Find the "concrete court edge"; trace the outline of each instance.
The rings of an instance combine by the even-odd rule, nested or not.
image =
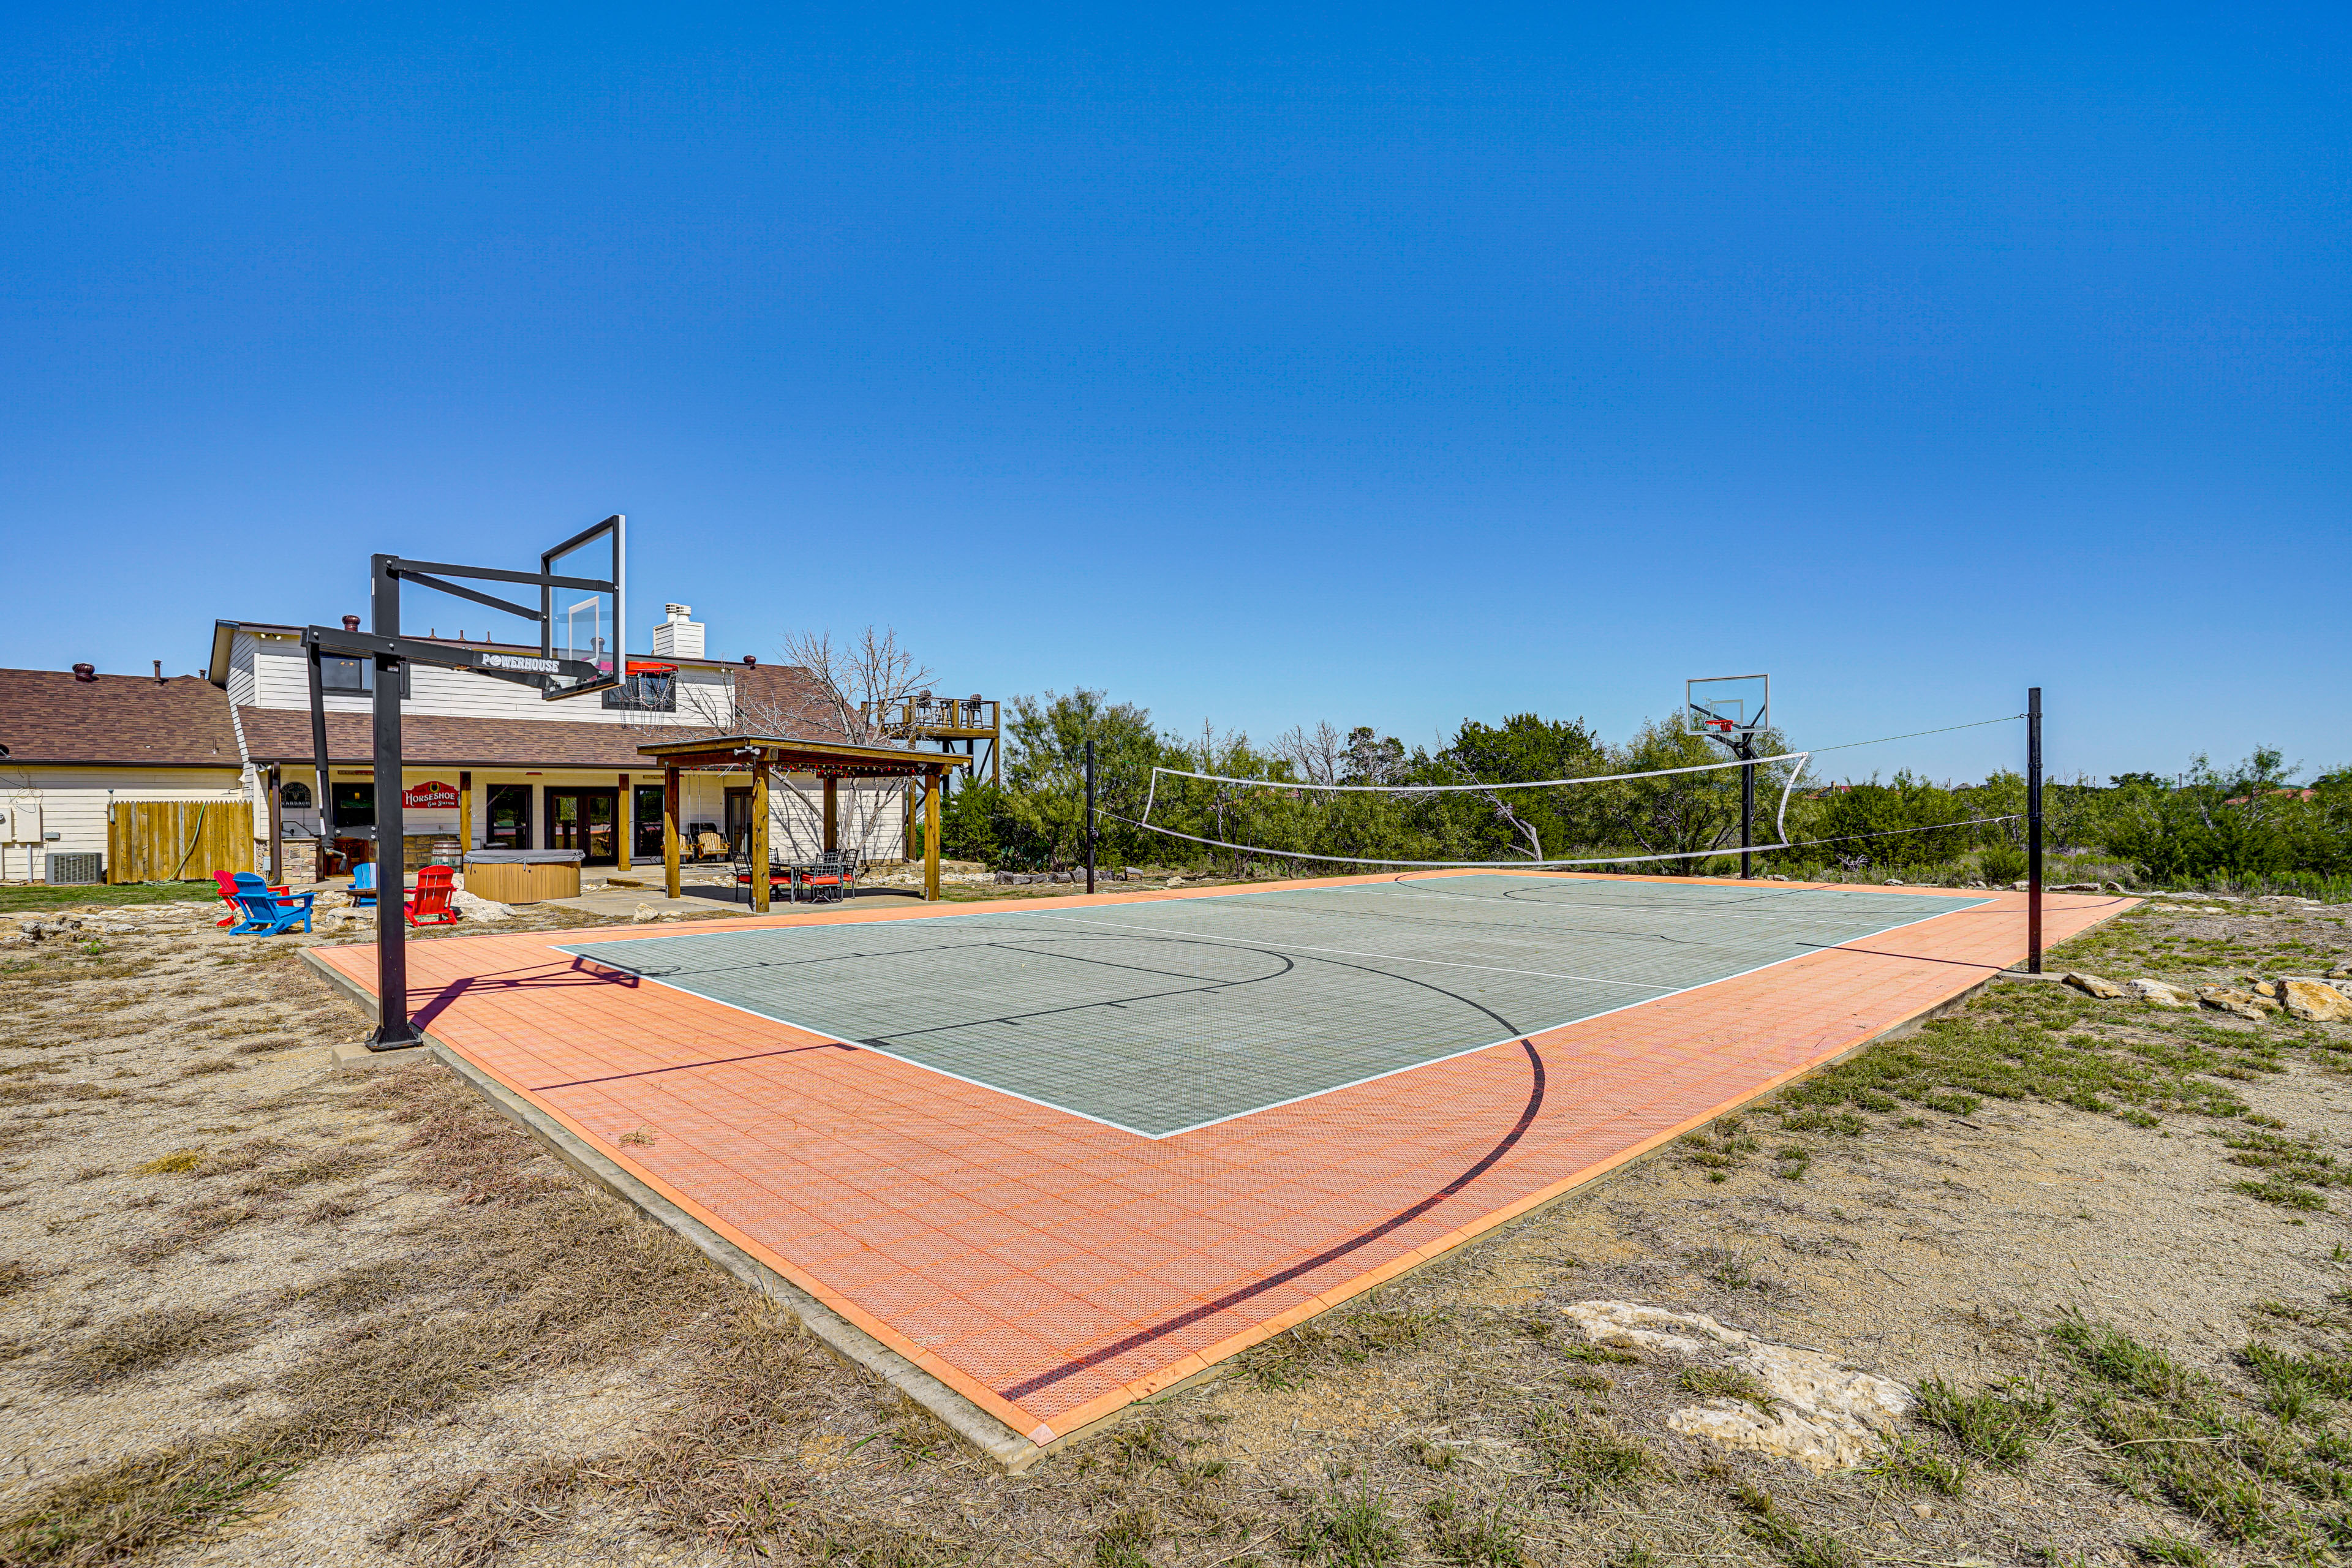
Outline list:
[[[1368,1291],[1421,1271],[1474,1240],[1554,1206],[1598,1182],[1643,1162],[1683,1135],[1851,1058],[1874,1045],[1909,1036],[1929,1020],[1956,1012],[2002,978],[2021,978],[2004,971],[1990,971],[1972,983],[1803,1067],[1783,1073],[1622,1150],[1202,1351],[1078,1407],[1078,1423],[1041,1445],[857,1326],[673,1202],[541,1108],[518,1095],[427,1031],[416,1055],[441,1062],[575,1170],[681,1236],[726,1270],[780,1306],[840,1360],[868,1371],[932,1414],[1009,1474],[1020,1474],[1039,1460],[1117,1422],[1130,1408],[1213,1379],[1242,1352]],[[374,995],[306,948],[304,963],[368,1018],[378,1016]],[[377,1053],[354,1065],[391,1067],[411,1052]],[[2143,900],[2126,898],[2093,924],[2100,924]]]

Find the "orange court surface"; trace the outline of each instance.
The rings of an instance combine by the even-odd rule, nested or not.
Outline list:
[[[1948,1002],[2026,955],[2025,894],[1675,878],[1449,870],[955,905],[849,904],[732,921],[440,940],[412,946],[410,1007],[427,1036],[736,1247],[1034,1445],[1047,1444],[1512,1219]],[[2131,899],[2046,896],[2045,940],[2059,942],[2130,906]],[[313,949],[314,959],[373,995],[372,947]]]

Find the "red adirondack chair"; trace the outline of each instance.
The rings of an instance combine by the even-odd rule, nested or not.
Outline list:
[[[446,866],[427,866],[419,870],[415,896],[404,901],[407,922],[413,926],[457,923],[461,916],[453,906],[454,869]]]
[[[226,917],[215,921],[216,927],[226,928],[244,921],[247,918],[244,908],[239,904],[234,872],[217,870],[213,873],[221,896],[229,911]],[[290,889],[287,887],[272,887],[268,889],[272,896],[282,898],[290,897]]]

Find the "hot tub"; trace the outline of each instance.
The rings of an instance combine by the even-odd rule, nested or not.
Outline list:
[[[464,858],[465,889],[478,897],[510,904],[530,904],[551,899],[578,897],[581,891],[582,850],[467,850]]]

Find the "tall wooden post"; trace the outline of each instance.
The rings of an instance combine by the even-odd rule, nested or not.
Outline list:
[[[936,901],[940,896],[939,856],[940,852],[940,772],[935,768],[925,772],[924,875],[925,899]]]
[[[680,898],[679,777],[677,767],[670,766],[664,770],[664,818],[665,882],[667,896],[673,900]]]
[[[631,870],[634,831],[634,800],[629,773],[618,773],[618,795],[615,813],[616,853],[616,870],[626,871]]]
[[[770,762],[762,752],[752,762],[753,786],[750,863],[751,907],[756,913],[769,912],[772,900],[770,863],[772,823]]]
[[[839,850],[838,830],[837,778],[827,773],[823,779],[823,849],[829,852]]]
[[[461,871],[465,855],[474,847],[473,826],[473,792],[470,770],[460,770],[458,795],[458,832]]]

